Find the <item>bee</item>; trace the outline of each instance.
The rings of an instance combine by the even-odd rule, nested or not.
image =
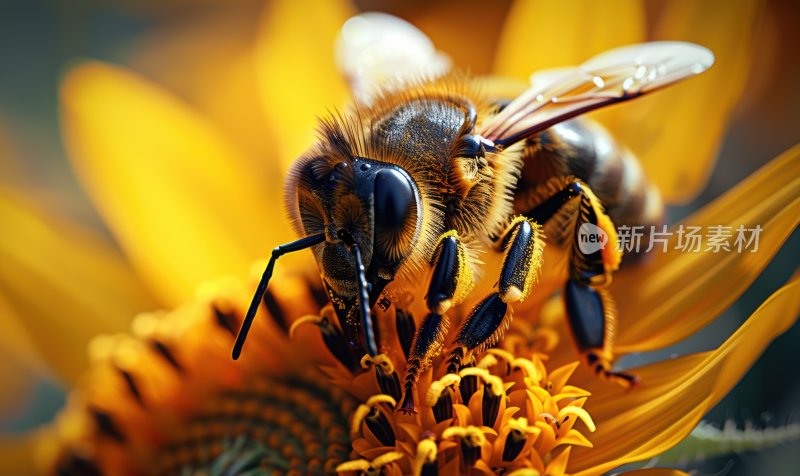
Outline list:
[[[414,412],[412,390],[420,373],[445,351],[449,370],[456,373],[475,354],[501,339],[511,317],[510,307],[534,293],[542,266],[544,243],[563,249],[568,259],[562,293],[573,340],[595,373],[628,386],[635,382],[635,376],[612,370],[616,309],[606,288],[621,261],[615,225],[658,223],[661,211],[659,197],[647,184],[635,158],[595,124],[576,116],[605,106],[636,98],[705,71],[713,62],[713,53],[701,46],[679,42],[654,42],[618,48],[599,55],[580,66],[535,74],[531,85],[514,98],[493,97],[482,90],[479,78],[452,73],[383,90],[366,101],[360,101],[345,112],[322,120],[317,144],[293,165],[286,186],[286,204],[301,239],[274,248],[232,351],[237,359],[279,256],[308,248],[313,252],[338,325],[331,318],[323,321],[323,337],[342,363],[353,369],[365,363],[385,364],[374,308],[395,306],[396,324],[407,362],[402,385],[390,368],[378,376],[383,390],[397,398],[406,393],[399,410]],[[494,287],[461,322],[453,340],[445,342],[450,311],[473,292],[480,269],[478,253],[500,253],[503,260]],[[409,310],[408,292],[424,287],[426,315],[418,323]]]

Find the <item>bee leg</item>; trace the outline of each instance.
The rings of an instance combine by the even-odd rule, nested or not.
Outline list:
[[[618,269],[621,257],[616,229],[598,199],[587,185],[574,177],[557,177],[536,188],[536,206],[523,214],[543,226],[549,238],[569,245],[569,267],[570,279],[595,287],[604,287],[611,283],[612,273]]]
[[[520,216],[515,217],[503,235],[502,242],[505,255],[498,283],[498,291],[487,296],[474,308],[462,325],[454,342],[455,348],[451,351],[448,370],[452,372],[457,372],[468,353],[491,346],[500,339],[508,326],[510,319],[507,312],[508,304],[524,300],[534,288],[541,268],[544,242],[540,226],[528,218]]]
[[[616,324],[616,308],[609,292],[604,289],[611,282],[612,274],[618,268],[621,256],[618,250],[618,238],[613,224],[595,195],[586,184],[577,179],[569,177],[558,177],[543,185],[535,192],[538,204],[525,214],[550,227],[549,219],[560,214],[559,223],[574,223],[574,229],[568,230],[564,236],[565,243],[569,243],[569,277],[564,293],[569,324],[575,341],[580,351],[584,353],[588,365],[599,375],[627,386],[636,383],[636,376],[610,371],[613,360],[613,346]]]
[[[472,272],[466,247],[454,229],[445,233],[439,238],[431,263],[433,270],[426,298],[426,303],[429,311],[443,315],[454,305],[459,303],[470,291],[474,284]]]
[[[408,354],[408,361],[404,380],[405,396],[399,410],[410,413],[414,411],[413,391],[419,376],[431,363],[433,358],[441,353],[447,328],[447,321],[444,315],[454,305],[460,302],[469,292],[473,285],[472,270],[465,245],[460,239],[456,231],[452,230],[440,235],[431,263],[433,270],[426,298],[426,302],[429,312],[416,332]]]
[[[595,373],[602,377],[628,387],[637,383],[638,377],[627,373],[610,371],[613,358],[612,348],[616,330],[616,307],[612,297],[606,289],[596,289],[571,278],[567,283],[564,292],[564,297],[569,326],[575,342],[579,349],[585,356],[586,362]]]
[[[402,309],[396,308],[395,317],[395,323],[396,329],[404,354],[407,358],[410,356],[411,348],[416,330],[416,324],[413,315],[408,311]]]
[[[611,371],[613,359],[613,346],[616,330],[617,311],[611,294],[605,289],[611,282],[613,272],[618,268],[621,256],[618,250],[619,246],[618,238],[613,224],[592,192],[587,185],[579,182],[581,199],[580,207],[576,209],[577,217],[570,254],[570,276],[564,292],[568,319],[576,344],[585,355],[587,364],[600,376],[629,388],[637,382],[637,377],[626,373]],[[597,234],[595,241],[587,239],[588,234]]]
[[[405,395],[398,411],[406,413],[415,413],[414,396],[414,389],[420,374],[430,366],[432,359],[438,355],[441,351],[447,331],[447,321],[442,315],[432,312],[425,317],[416,334],[409,356],[404,379]]]

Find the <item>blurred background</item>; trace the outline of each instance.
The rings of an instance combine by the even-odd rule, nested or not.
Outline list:
[[[96,1],[0,0],[0,189],[14,189],[54,215],[89,228],[114,243],[108,231],[76,179],[68,162],[59,122],[59,83],[70,66],[87,57],[125,66],[160,85],[207,116],[235,141],[245,144],[256,156],[269,157],[269,143],[257,143],[262,133],[257,112],[240,113],[256,93],[256,85],[245,73],[242,59],[258,33],[265,2],[250,0],[224,1],[200,0],[145,1],[123,0]],[[800,94],[797,90],[800,6],[794,1],[767,0],[758,12],[753,64],[708,184],[699,196],[685,204],[669,208],[670,221],[680,219],[714,199],[800,139]],[[398,15],[420,28],[458,67],[488,74],[510,1],[491,2],[414,0],[403,2],[355,1],[354,11],[382,11]],[[730,419],[739,426],[771,427],[797,423],[800,400],[800,325],[776,340],[740,384],[705,419],[720,426]],[[625,357],[626,367],[666,356],[716,347],[794,272],[800,260],[800,235],[796,231],[748,292],[718,320],[687,341],[654,355]],[[21,434],[50,420],[66,400],[63,383],[42,370],[18,388],[4,388],[0,411],[0,428],[5,435]],[[687,463],[701,474],[792,474],[800,444],[794,443],[763,451]],[[25,365],[9,349],[0,349],[3,373],[27,372]],[[653,0],[644,3],[648,18],[655,22],[662,6]],[[280,178],[268,173],[263,187],[279,191]],[[530,45],[531,55],[539,49],[558,48],[559,38],[552,38],[552,44]],[[721,8],[736,9],[738,1],[719,2]],[[0,222],[3,234],[15,233]],[[564,22],[579,21],[565,16]]]

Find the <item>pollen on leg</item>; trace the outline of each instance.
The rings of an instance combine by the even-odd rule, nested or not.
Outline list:
[[[544,236],[540,225],[523,216],[516,216],[507,228],[503,242],[505,257],[503,263],[499,284],[500,297],[504,303],[512,303],[524,301],[530,294],[536,285],[543,262]]]

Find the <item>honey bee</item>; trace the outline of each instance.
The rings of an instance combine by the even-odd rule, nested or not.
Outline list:
[[[635,98],[705,71],[713,62],[713,53],[699,45],[677,42],[654,42],[618,48],[596,56],[580,66],[535,74],[531,86],[514,98],[493,97],[482,89],[480,79],[452,72],[433,79],[412,81],[378,93],[366,101],[359,101],[347,111],[322,120],[319,142],[293,165],[286,187],[286,204],[301,239],[275,247],[232,350],[237,359],[279,256],[310,248],[318,264],[324,286],[339,324],[326,319],[322,333],[339,360],[356,369],[360,360],[378,364],[383,358],[373,309],[395,305],[396,325],[408,360],[402,385],[383,374],[385,391],[399,398],[405,389],[401,410],[414,411],[412,391],[418,376],[436,356],[448,351],[448,368],[456,373],[475,353],[500,340],[510,318],[509,307],[535,292],[545,243],[565,249],[568,271],[562,292],[573,339],[589,365],[601,376],[629,386],[636,377],[611,370],[616,310],[606,287],[621,263],[615,224],[648,224],[660,221],[661,206],[657,194],[648,186],[636,160],[597,125],[576,116],[602,107]],[[503,254],[495,289],[483,298],[462,321],[453,341],[445,343],[449,312],[473,291],[480,265],[475,257],[478,252]],[[411,314],[403,291],[424,286],[427,313],[418,323]],[[590,251],[581,248],[579,235],[588,229],[604,237],[606,245]]]

